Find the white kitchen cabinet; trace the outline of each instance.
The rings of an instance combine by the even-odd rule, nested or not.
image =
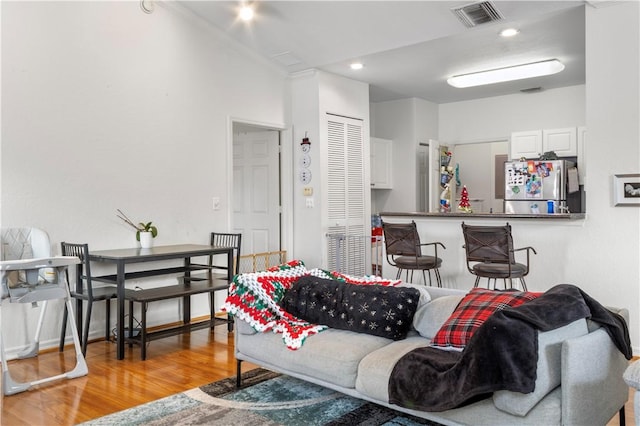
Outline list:
[[[569,157],[578,155],[577,131],[577,127],[550,129],[517,132],[513,132],[511,136],[510,157],[513,161],[521,158],[532,159],[536,159],[546,152],[553,151],[560,157]]]
[[[577,131],[576,127],[572,127],[568,128],[554,129],[543,130],[543,152],[553,151],[560,157],[566,157],[577,156]]]
[[[515,160],[522,158],[537,158],[541,155],[543,147],[542,140],[542,130],[535,130],[533,131],[526,131],[514,132],[511,134],[510,149],[510,159]]]
[[[371,155],[371,189],[392,189],[392,140],[370,137]]]

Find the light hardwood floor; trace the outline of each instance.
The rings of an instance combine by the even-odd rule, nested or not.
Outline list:
[[[203,385],[235,374],[235,360],[233,354],[233,335],[227,333],[225,326],[218,326],[212,334],[207,330],[200,330],[187,335],[171,337],[151,342],[148,348],[148,359],[141,362],[139,347],[126,348],[125,360],[119,361],[115,360],[115,344],[103,341],[94,342],[88,345],[87,360],[89,375],[81,378],[57,381],[34,390],[2,398],[0,424],[4,426],[25,425],[72,425]],[[32,380],[60,373],[62,368],[73,366],[76,358],[69,346],[62,355],[56,350],[43,352],[36,358],[10,362],[10,370],[15,381]],[[634,425],[633,414],[633,393],[626,406],[626,421],[629,426]],[[607,426],[619,425],[617,414]],[[248,364],[243,367],[245,371],[256,366]]]
[[[102,341],[92,342],[88,346],[86,359],[90,375],[80,378],[53,382],[34,390],[2,398],[1,425],[72,425],[203,385],[235,374],[235,359],[233,353],[233,335],[227,333],[226,326],[216,326],[214,334],[205,329],[188,334],[153,341],[148,345],[147,361],[141,361],[139,347],[126,348],[124,361],[115,360],[115,343]],[[61,373],[64,368],[68,369],[75,364],[75,354],[69,345],[62,355],[56,350],[41,353],[37,358],[11,361],[8,366],[15,381],[29,381]],[[251,369],[249,364],[242,369]]]

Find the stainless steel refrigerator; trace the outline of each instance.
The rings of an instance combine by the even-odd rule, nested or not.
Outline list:
[[[574,163],[566,160],[531,160],[525,161],[505,162],[505,189],[504,212],[514,214],[541,214],[568,213],[567,201],[569,193],[579,191],[577,180],[577,170]]]

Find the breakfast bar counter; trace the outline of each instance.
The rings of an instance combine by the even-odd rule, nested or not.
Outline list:
[[[383,222],[396,223],[404,223],[415,221],[420,238],[421,243],[441,242],[447,249],[438,249],[438,255],[442,260],[442,265],[439,269],[444,287],[463,289],[467,290],[473,287],[475,276],[468,271],[462,229],[462,222],[469,225],[490,226],[511,224],[514,248],[531,246],[537,251],[537,255],[532,254],[530,260],[530,272],[526,278],[527,286],[530,291],[544,291],[560,283],[570,283],[579,285],[582,278],[575,274],[569,275],[568,271],[584,271],[587,277],[587,269],[582,262],[582,252],[594,249],[584,244],[586,231],[584,226],[589,217],[585,213],[531,214],[479,213],[467,213],[383,212],[379,214]],[[384,278],[395,278],[397,270],[387,262],[383,244],[382,271]],[[414,274],[416,283],[422,284],[421,274]],[[429,247],[424,247],[423,254],[430,255]],[[516,259],[522,263],[521,252],[516,254]],[[486,279],[481,279],[480,286],[486,287]]]
[[[459,218],[472,220],[473,219],[498,219],[502,220],[517,219],[526,219],[530,220],[534,219],[551,220],[582,220],[586,218],[586,213],[566,213],[544,214],[520,214],[498,213],[470,213],[454,212],[448,213],[408,212],[384,212],[379,214],[381,217],[412,217],[416,218],[420,217],[429,218]]]

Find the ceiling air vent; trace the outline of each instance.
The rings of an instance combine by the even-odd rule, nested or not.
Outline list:
[[[300,64],[303,61],[289,51],[284,51],[286,52],[279,53],[271,56],[272,59],[285,66],[291,66]]]
[[[488,1],[473,3],[461,7],[450,9],[466,27],[471,28],[481,24],[503,20],[504,17],[491,2]]]

